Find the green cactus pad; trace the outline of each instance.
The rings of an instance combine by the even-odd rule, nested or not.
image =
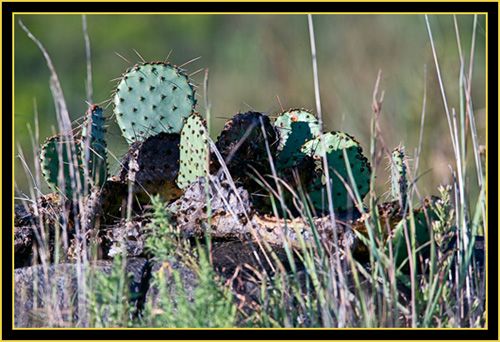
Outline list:
[[[331,132],[323,135],[324,140],[326,147],[326,156],[329,169],[329,176],[332,182],[332,199],[334,209],[340,211],[350,209],[353,205],[353,201],[342,181],[336,173],[337,172],[349,186],[351,186],[344,156],[343,150],[345,149],[349,162],[349,166],[352,172],[357,189],[362,199],[367,194],[370,188],[370,182],[371,168],[367,159],[362,153],[362,149],[357,141],[351,136],[345,133],[337,132]],[[323,210],[328,210],[328,201],[326,197],[326,177],[323,176],[317,179],[315,183],[309,190],[309,195],[313,205],[316,209]],[[323,164],[321,161],[322,151],[322,145],[319,136],[303,145],[302,152],[313,156],[317,159],[316,164],[318,169],[321,169]]]
[[[207,151],[209,151],[209,138],[205,122],[200,115],[195,113],[193,114],[187,119],[181,132],[179,148],[180,148],[179,169],[179,173],[177,177],[177,184],[179,188],[184,189],[199,177],[206,176],[207,168]]]
[[[390,171],[391,175],[390,177],[391,185],[391,196],[392,200],[398,200],[402,195],[403,203],[404,201],[404,195],[408,187],[408,183],[407,178],[408,178],[407,169],[405,162],[406,155],[402,146],[399,146],[392,151],[391,158],[389,164]]]
[[[412,224],[414,224],[415,234],[416,248],[421,246],[430,241],[430,235],[429,226],[427,223],[427,216],[431,220],[428,222],[432,222],[437,219],[431,202],[424,205],[427,207],[427,214],[422,207],[413,211],[413,223],[409,214],[406,218],[402,219],[392,231],[386,244],[386,254],[389,255],[388,250],[389,240],[392,244],[396,267],[399,267],[408,256],[408,250],[404,231],[406,227],[410,233]]]
[[[68,155],[68,146],[67,139],[70,137],[63,137],[59,135],[45,140],[41,147],[39,158],[42,175],[49,185],[50,189],[59,191],[62,195],[72,200],[74,187],[73,188],[70,173],[70,166],[74,165],[74,161],[69,162]],[[76,154],[77,162],[78,163],[74,169],[80,178],[82,187],[84,183],[83,170],[80,165],[82,163],[80,154]],[[62,175],[59,174],[61,164],[63,168]],[[62,157],[62,164],[60,161]]]
[[[303,144],[316,137],[321,133],[319,124],[317,118],[311,113],[303,109],[291,109],[279,115],[274,124],[280,134],[280,141],[278,149],[278,160],[284,167],[288,167],[295,163],[294,159],[302,159],[301,149]]]
[[[123,135],[129,143],[143,140],[149,136],[162,132],[173,133],[179,133],[183,127],[184,121],[193,112],[196,101],[194,97],[195,92],[187,75],[182,73],[178,67],[160,62],[138,64],[126,71],[119,83],[114,96],[114,109],[116,120],[119,125]]]
[[[88,165],[88,175],[87,179],[90,186],[102,186],[106,180],[107,176],[106,140],[105,139],[106,130],[104,126],[105,119],[102,115],[102,109],[96,105],[92,105],[86,115],[86,118],[82,130],[80,144],[80,152],[83,165]]]

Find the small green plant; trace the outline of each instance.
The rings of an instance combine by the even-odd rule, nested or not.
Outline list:
[[[151,223],[147,226],[148,236],[146,247],[149,252],[153,254],[155,262],[161,265],[159,271],[154,274],[151,285],[158,289],[157,301],[153,304],[153,298],[147,303],[142,322],[148,327],[177,328],[229,328],[234,327],[236,320],[237,308],[233,301],[233,296],[228,287],[222,285],[222,279],[218,278],[209,261],[208,253],[198,242],[195,251],[191,247],[190,243],[182,237],[182,232],[178,231],[171,223],[170,214],[165,211],[165,204],[157,197],[153,197],[153,211]],[[194,289],[186,289],[186,285],[181,276],[182,269],[172,266],[176,264],[195,273]]]
[[[130,292],[131,275],[126,273],[125,269],[127,262],[125,253],[117,253],[114,257],[113,262],[110,267],[110,274],[99,272],[91,274],[87,281],[92,284],[91,291],[87,291],[89,307],[89,326],[93,328],[121,328],[130,327],[133,322],[129,320],[135,309],[131,300],[132,296]]]

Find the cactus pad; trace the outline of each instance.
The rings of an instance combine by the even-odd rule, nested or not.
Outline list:
[[[130,147],[122,162],[122,167],[118,175],[118,180],[123,182],[134,181],[134,195],[137,196],[141,203],[149,203],[149,195],[159,194],[165,200],[172,200],[178,198],[182,192],[177,186],[175,181],[178,173],[178,169],[177,161],[179,157],[179,150],[178,145],[180,141],[180,134],[163,132],[157,135],[152,136],[141,142],[133,143]]]
[[[427,218],[432,222],[437,219],[437,217],[434,212],[433,202],[425,202],[423,207],[413,210],[413,223],[409,215],[401,220],[392,231],[386,243],[386,254],[389,254],[388,249],[389,241],[391,242],[394,250],[393,253],[395,259],[395,263],[398,268],[402,263],[408,256],[408,249],[404,231],[406,227],[410,233],[411,227],[414,224],[416,248],[421,246],[430,241],[430,233]],[[424,206],[427,210],[427,214],[424,210]]]
[[[404,147],[400,146],[393,150],[390,159],[389,166],[390,170],[391,194],[391,200],[397,200],[401,197],[405,204],[405,194],[407,190],[408,186],[408,180],[407,167],[405,163],[405,159],[406,155],[404,151]]]
[[[278,160],[284,167],[289,167],[296,160],[303,157],[301,150],[302,145],[308,141],[316,137],[320,134],[320,127],[317,118],[311,113],[302,109],[291,109],[279,115],[274,124],[279,133],[280,137]]]
[[[104,123],[105,119],[102,115],[102,109],[96,105],[92,105],[86,115],[86,118],[82,130],[80,144],[80,154],[84,166],[88,164],[88,176],[85,178],[88,180],[90,187],[95,186],[102,186],[106,180],[107,176],[106,140],[105,139],[106,130],[104,127]]]
[[[339,176],[351,187],[347,167],[351,169],[357,189],[362,199],[368,193],[370,186],[371,167],[367,159],[362,153],[362,149],[357,141],[351,136],[345,133],[337,132],[332,132],[322,135],[326,146],[326,156],[329,169],[329,176],[332,182],[332,199],[334,209],[339,211],[346,210],[353,206],[353,202],[345,186]],[[309,190],[309,195],[315,208],[321,210],[326,210],[328,207],[328,201],[326,197],[326,180],[324,176],[318,178],[315,183]],[[322,168],[323,163],[321,162],[322,150],[322,145],[319,137],[304,144],[302,150],[306,154],[312,155],[317,159],[316,163],[318,169]],[[343,152],[345,148],[348,159],[349,165],[346,165],[346,161]]]
[[[209,150],[209,137],[206,128],[206,124],[199,114],[192,114],[186,121],[184,126],[181,132],[179,148],[180,149],[179,168],[179,173],[177,179],[177,184],[181,190],[185,188],[199,177],[205,176],[207,171],[207,154]]]
[[[64,196],[71,199],[73,196],[73,187],[70,175],[70,166],[75,165],[74,169],[76,173],[80,178],[82,186],[84,184],[83,171],[80,165],[82,163],[80,154],[76,155],[78,165],[74,164],[74,160],[69,161],[68,154],[68,148],[69,142],[67,141],[70,137],[58,135],[47,139],[43,143],[39,154],[39,158],[42,174],[51,189],[59,191]],[[62,166],[62,175],[60,175],[59,171]]]
[[[229,170],[235,181],[241,182],[243,186],[251,192],[260,187],[255,182],[248,174],[255,174],[254,170],[258,171],[261,175],[271,174],[271,168],[266,146],[266,140],[267,140],[271,154],[275,155],[277,148],[277,144],[278,138],[276,132],[267,116],[257,112],[237,113],[232,119],[227,121],[222,132],[217,139],[216,146],[226,163]]]
[[[123,135],[129,143],[143,140],[149,136],[162,132],[173,133],[179,133],[183,126],[185,120],[193,111],[196,102],[194,98],[194,90],[187,75],[182,73],[178,67],[160,62],[138,64],[127,70],[119,82],[114,97],[114,109],[116,120],[119,125]]]

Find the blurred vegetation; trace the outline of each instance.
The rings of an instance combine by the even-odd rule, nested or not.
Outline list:
[[[171,51],[169,62],[180,65],[198,56],[202,58],[185,66],[189,73],[201,69],[209,69],[208,97],[211,104],[211,135],[215,140],[226,119],[237,113],[252,109],[273,115],[281,112],[279,100],[284,108],[302,107],[316,111],[307,15],[115,15],[93,14],[86,16],[91,47],[93,102],[103,104],[110,98],[119,77],[131,65],[116,54],[133,63],[141,61],[136,51],[147,61],[164,60]],[[419,174],[424,174],[417,184],[423,196],[434,194],[439,183],[452,183],[449,165],[455,165],[448,125],[439,88],[428,34],[423,15],[322,15],[313,15],[316,41],[322,106],[326,130],[342,130],[356,137],[364,148],[365,154],[369,157],[371,108],[374,86],[378,71],[382,70],[381,90],[385,91],[380,123],[384,140],[390,150],[402,142],[411,156],[418,146],[425,83],[427,87],[426,119]],[[38,113],[40,138],[37,148],[44,138],[52,135],[57,126],[55,109],[49,85],[49,72],[42,54],[16,22],[20,19],[48,50],[57,71],[72,120],[79,118],[86,110],[86,57],[81,15],[30,15],[24,14],[15,17],[14,45],[15,89],[14,110],[15,155],[20,145],[32,171],[34,153],[27,125],[34,129],[35,106]],[[460,63],[453,15],[430,15],[430,20],[449,105],[459,111],[459,81]],[[480,145],[486,143],[486,45],[485,16],[480,14],[475,42],[472,94]],[[457,20],[467,71],[469,63],[474,15],[458,15]],[[109,120],[108,149],[119,157],[124,155],[128,145],[120,135],[114,120]],[[16,187],[28,194],[31,182],[17,157],[15,163]],[[204,115],[203,83],[205,72],[194,74],[193,81],[199,85],[198,111]],[[387,189],[386,176],[381,174],[378,178],[379,196]],[[475,192],[475,170],[471,168],[471,189]],[[112,105],[104,112],[109,118],[112,114]],[[113,158],[109,158],[112,173],[115,169]]]

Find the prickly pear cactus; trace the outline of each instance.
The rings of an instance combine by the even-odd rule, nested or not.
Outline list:
[[[227,121],[224,128],[218,138],[216,144],[217,148],[224,159],[229,170],[235,181],[239,181],[250,192],[262,188],[252,178],[249,174],[254,175],[256,171],[263,175],[271,174],[271,170],[269,158],[266,146],[266,139],[272,156],[276,154],[278,137],[274,128],[267,116],[257,112],[237,113],[232,119]],[[214,159],[215,169],[218,169],[218,163]]]
[[[329,176],[332,182],[332,199],[334,209],[340,211],[349,209],[353,206],[353,202],[345,186],[339,176],[346,182],[351,187],[347,167],[351,169],[358,192],[362,198],[368,193],[370,186],[370,180],[371,168],[367,159],[362,153],[362,149],[357,141],[351,136],[345,133],[337,132],[331,132],[323,135],[326,148],[326,156],[329,170]],[[313,205],[316,209],[323,210],[328,210],[328,200],[326,196],[326,177],[323,176],[318,178],[314,184],[309,190],[309,195]],[[302,152],[315,157],[316,161],[317,169],[322,169],[323,164],[321,160],[322,152],[322,145],[319,137],[309,141],[303,145]],[[344,148],[347,155],[349,164],[347,166],[344,156]]]
[[[114,109],[116,120],[119,125],[123,135],[129,143],[143,140],[149,136],[162,132],[173,133],[179,133],[183,126],[185,120],[193,112],[196,101],[194,97],[195,91],[187,76],[176,66],[161,62],[141,63],[127,70],[119,82],[114,97]]]
[[[180,149],[179,166],[179,173],[177,179],[177,184],[181,190],[185,188],[199,177],[205,176],[207,172],[207,159],[209,148],[209,137],[206,128],[206,124],[199,114],[192,114],[186,121],[181,131],[179,149]]]
[[[77,165],[72,158],[68,158],[68,154],[69,146],[68,139],[74,139],[70,136],[66,136],[58,135],[53,137],[46,139],[42,146],[39,154],[39,158],[42,176],[43,176],[52,190],[60,192],[64,197],[71,199],[73,198],[75,188],[70,175],[70,167],[74,165],[75,176],[80,177],[82,187],[84,183],[83,170],[80,165],[82,164],[81,155],[79,154],[69,154],[77,159]],[[72,180],[76,182],[76,178]]]
[[[98,105],[93,105],[87,112],[85,121],[83,125],[79,147],[80,151],[80,155],[83,162],[84,168],[83,170],[85,174],[85,166],[87,166],[88,173],[85,178],[88,181],[89,187],[98,186],[102,186],[106,180],[107,176],[106,140],[105,139],[106,130],[104,126],[105,119],[102,114],[102,110]]]
[[[71,177],[70,168],[74,165],[73,171],[80,180],[81,188],[79,195],[87,195],[92,188],[96,186],[102,186],[106,180],[107,174],[106,143],[105,138],[106,130],[104,126],[105,119],[102,115],[102,109],[96,105],[92,105],[86,114],[81,134],[76,136],[69,134],[60,135],[49,138],[42,145],[39,156],[42,174],[49,185],[49,187],[60,192],[67,198],[72,199],[73,197],[76,184],[76,179]],[[71,144],[74,144],[75,152],[69,151]]]
[[[125,182],[132,181],[134,186],[134,195],[138,198],[141,203],[149,203],[151,195],[159,194],[163,199],[168,201],[178,198],[182,192],[178,187],[176,183],[176,179],[179,168],[177,162],[179,158],[179,151],[180,135],[176,133],[170,133],[162,132],[156,135],[148,137],[146,140],[133,143],[130,147],[122,162],[122,166],[117,177],[119,181]]]
[[[303,109],[291,109],[281,114],[280,114],[274,123],[274,125],[279,133],[280,140],[278,150],[278,164],[282,164],[283,168],[288,168],[304,157],[304,153],[301,150],[303,144],[316,137],[320,134],[320,127],[317,118],[311,113]]]
[[[405,163],[405,159],[406,155],[403,147],[399,146],[392,151],[391,158],[389,162],[389,166],[391,173],[390,177],[391,187],[391,200],[397,200],[401,197],[404,203],[406,196],[405,196],[408,186],[408,176],[407,167]]]

